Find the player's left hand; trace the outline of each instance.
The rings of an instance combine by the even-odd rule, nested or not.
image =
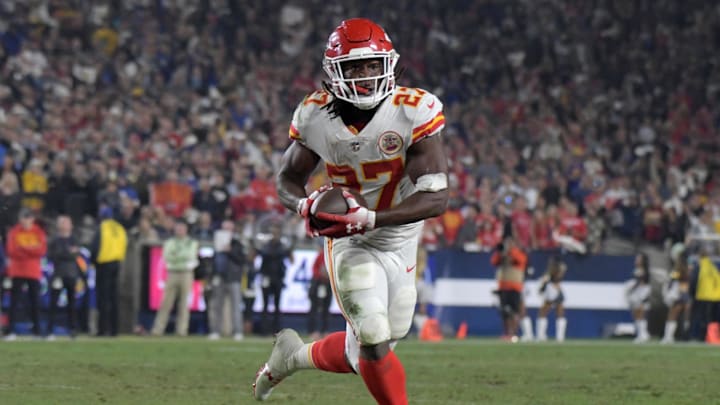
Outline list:
[[[348,212],[345,214],[333,214],[322,212],[318,212],[315,216],[319,219],[328,221],[336,223],[319,231],[319,235],[335,238],[345,237],[356,234],[362,234],[375,228],[375,222],[376,212],[360,205],[352,194],[347,191],[343,191],[343,196],[348,206]]]

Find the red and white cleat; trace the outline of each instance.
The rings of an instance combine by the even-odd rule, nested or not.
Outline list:
[[[280,383],[283,379],[291,375],[295,370],[293,363],[293,355],[302,347],[304,343],[297,333],[291,329],[284,329],[277,333],[272,351],[268,362],[261,366],[256,375],[253,385],[253,395],[256,400],[263,401],[267,399],[276,385]]]

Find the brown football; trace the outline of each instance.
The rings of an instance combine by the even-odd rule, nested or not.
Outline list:
[[[333,214],[343,214],[347,213],[348,207],[346,202],[342,194],[343,188],[341,187],[334,187],[321,195],[316,203],[316,212],[323,212]],[[322,220],[312,215],[310,219],[312,226],[316,229],[321,230],[333,224],[327,221]],[[363,196],[356,190],[345,188],[348,191],[355,197],[359,205],[366,207],[367,203]]]

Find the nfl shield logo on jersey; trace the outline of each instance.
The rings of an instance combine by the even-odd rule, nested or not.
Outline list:
[[[352,141],[350,144],[351,150],[354,152],[358,152],[361,148],[361,142],[357,141]]]
[[[403,140],[401,136],[397,133],[392,131],[388,131],[381,134],[378,141],[378,145],[381,151],[387,155],[391,155],[399,152],[402,148],[403,144]]]

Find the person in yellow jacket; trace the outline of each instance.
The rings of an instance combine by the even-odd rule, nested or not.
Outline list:
[[[127,248],[127,233],[123,226],[113,218],[112,208],[104,207],[100,211],[100,224],[91,248],[92,259],[95,266],[96,282],[96,300],[99,314],[98,319],[98,336],[116,336],[118,332],[118,280],[121,264],[125,259]]]
[[[698,262],[691,276],[689,289],[692,300],[691,309],[691,339],[700,340],[705,340],[708,324],[720,321],[720,271],[716,262],[706,252],[701,251]]]

